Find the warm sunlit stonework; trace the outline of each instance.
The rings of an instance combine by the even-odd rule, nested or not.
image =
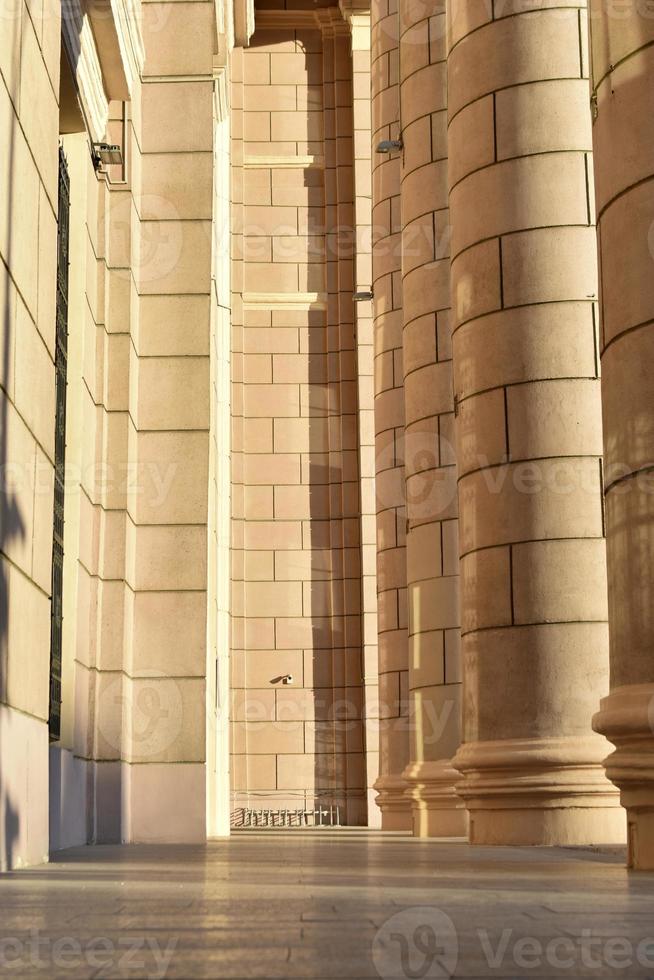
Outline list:
[[[0,869],[38,864],[60,849],[86,843],[192,843],[218,837],[254,820],[321,821],[493,845],[628,845],[629,866],[654,871],[654,7],[632,0],[399,0],[179,0],[15,0],[0,25]]]

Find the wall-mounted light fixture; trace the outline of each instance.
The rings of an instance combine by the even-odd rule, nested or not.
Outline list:
[[[369,301],[373,299],[373,295],[372,291],[358,291],[353,294],[353,301],[358,303],[359,302],[364,302]]]
[[[375,151],[382,154],[387,154],[400,151],[403,149],[403,142],[400,138],[395,140],[384,140],[379,143]]]
[[[96,170],[101,166],[121,165],[123,162],[123,156],[122,151],[119,145],[102,142],[94,142],[92,145],[92,158],[94,166]]]

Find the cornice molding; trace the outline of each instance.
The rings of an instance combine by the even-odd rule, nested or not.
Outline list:
[[[82,0],[62,0],[62,39],[77,89],[89,135],[93,141],[102,141],[105,137],[109,113],[109,103],[112,99],[129,100],[143,69],[145,53],[140,25],[140,6],[137,0],[93,0],[87,4]]]
[[[343,17],[346,21],[350,22],[353,17],[360,16],[370,16],[371,8],[370,0],[339,0],[339,8]]]
[[[363,51],[369,50],[371,46],[371,38],[370,34],[371,24],[370,4],[369,0],[339,0],[339,9],[350,30],[352,39],[352,50]]]
[[[256,11],[256,30],[269,30],[318,29],[328,36],[345,35],[349,34],[349,28],[338,6],[328,6],[315,9],[296,10],[290,9],[262,9]]]
[[[324,157],[315,155],[295,156],[272,155],[249,155],[244,158],[243,163],[244,168],[249,169],[324,169]]]
[[[84,10],[91,24],[102,69],[105,91],[109,100],[131,100],[135,84],[142,75],[145,57],[145,50],[141,30],[139,0],[82,0]]]
[[[233,0],[233,45],[239,47],[247,47],[255,29],[255,15],[254,0]]]
[[[100,141],[104,138],[107,126],[109,111],[108,99],[105,90],[101,65],[94,35],[89,18],[84,14],[79,0],[62,0],[62,39],[76,84],[89,135],[93,141]]]
[[[256,14],[256,29],[279,29],[308,28],[316,29],[317,25],[316,19],[317,11],[311,10],[263,9],[257,9]]]
[[[336,6],[321,8],[315,11],[315,20],[322,33],[323,37],[349,36],[350,31],[348,24],[343,20],[340,9]]]
[[[145,48],[141,28],[140,5],[137,0],[111,0],[111,5],[117,29],[117,34],[129,91],[131,96],[134,83],[142,74],[145,61]]]
[[[229,90],[227,73],[227,69],[223,67],[214,68],[214,109],[215,117],[217,122],[223,122],[228,118],[229,110]]]
[[[300,310],[327,310],[327,294],[315,292],[309,293],[279,293],[263,292],[261,293],[242,293],[243,308],[249,310],[289,310],[293,309]]]

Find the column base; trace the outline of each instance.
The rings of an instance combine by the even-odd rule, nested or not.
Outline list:
[[[463,801],[455,791],[455,786],[460,780],[461,774],[453,768],[450,759],[435,762],[421,762],[409,764],[403,772],[403,777],[409,785],[405,792],[406,797],[410,800],[412,809],[413,834],[417,837],[467,838],[468,830],[468,815]]]
[[[381,776],[375,781],[374,788],[377,792],[376,802],[381,812],[381,829],[383,830],[411,832],[413,826],[410,802],[406,797],[405,793],[407,788],[406,780],[400,776]]]
[[[529,845],[574,846],[597,844],[624,844],[626,839],[626,821],[617,793],[604,774],[601,762],[605,749],[602,741],[592,735],[579,737],[505,740],[465,743],[451,762],[464,776],[455,789],[465,801],[469,814],[469,837],[471,843],[483,845]]]
[[[593,728],[607,737],[615,746],[615,750],[604,762],[608,778],[619,788],[622,805],[627,812],[628,865],[635,870],[654,871],[654,684],[620,686],[600,702],[600,710],[593,718]]]

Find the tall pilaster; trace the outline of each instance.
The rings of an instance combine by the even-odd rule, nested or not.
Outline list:
[[[213,11],[201,0],[180,7],[144,4],[145,66],[140,97],[133,105],[136,146],[132,161],[133,213],[127,211],[131,221],[130,261],[132,296],[129,418],[126,449],[136,468],[127,495],[125,651],[122,691],[123,719],[121,750],[125,765],[122,840],[149,842],[192,842],[206,839],[206,754],[207,587],[210,394],[210,320],[212,280],[213,144]]]
[[[585,9],[577,0],[535,11],[533,2],[460,0],[449,5],[448,91],[454,374],[458,457],[464,684],[464,743],[454,760],[463,777],[458,789],[470,811],[470,838],[474,843],[563,844],[617,841],[624,838],[624,816],[600,765],[607,745],[590,731],[595,700],[608,684],[606,585],[601,488],[602,445],[596,348],[596,253],[591,198],[592,169]]]
[[[402,775],[409,758],[408,689],[408,642],[406,604],[406,517],[403,454],[404,410],[402,336],[400,188],[400,162],[398,154],[374,152],[381,141],[400,138],[398,70],[398,0],[373,0],[371,10],[372,45],[371,71],[373,170],[373,248],[372,257],[374,305],[375,416],[377,523],[377,565],[380,727],[380,775],[375,785],[384,829],[411,829],[410,801],[404,796],[407,785]]]
[[[621,790],[621,799],[628,816],[629,863],[636,868],[654,870],[654,624],[651,589],[654,548],[654,484],[652,476],[654,453],[654,399],[651,370],[654,359],[654,142],[651,123],[654,104],[654,22],[648,4],[624,4],[615,12],[608,4],[592,1],[591,22],[596,203],[600,259],[602,398],[604,423],[606,531],[607,535],[611,694],[603,700],[593,725],[617,747],[606,763],[608,775]]]
[[[400,5],[400,96],[403,145],[401,183],[404,402],[406,423],[404,449],[407,519],[407,574],[409,637],[409,678],[411,730],[410,762],[404,773],[412,803],[414,833],[421,836],[461,836],[466,834],[467,814],[453,787],[460,776],[450,762],[460,743],[460,635],[456,471],[453,443],[454,401],[452,379],[449,262],[449,222],[447,168],[447,101],[445,0],[407,0]]]
[[[362,664],[367,797],[367,825],[375,828],[381,824],[381,813],[377,805],[374,787],[379,771],[378,707],[379,699],[378,640],[376,581],[376,508],[375,485],[374,382],[373,313],[371,300],[356,302],[355,311],[357,397],[358,401],[358,448],[360,483],[359,501],[361,526]],[[371,49],[370,6],[368,0],[340,0],[340,8],[350,27],[352,68],[353,142],[354,172],[354,224],[355,246],[354,280],[356,292],[368,292],[372,282],[372,252],[371,235],[372,213],[371,120]]]

